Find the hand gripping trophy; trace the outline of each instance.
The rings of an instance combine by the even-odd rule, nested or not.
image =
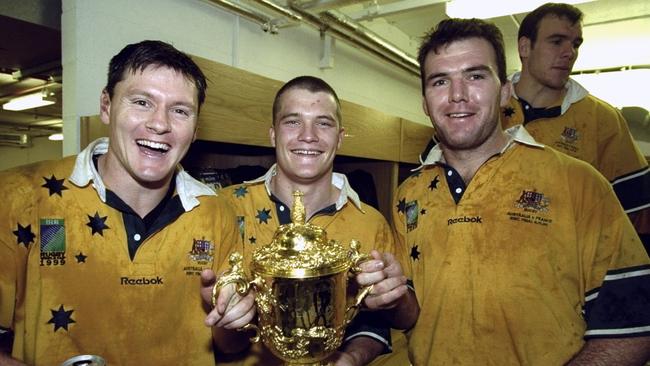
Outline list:
[[[258,326],[250,324],[244,328],[254,328],[256,333],[251,342],[262,341],[276,356],[290,366],[307,365],[321,365],[324,360],[338,349],[342,342],[346,326],[351,322],[364,298],[370,291],[372,286],[360,288],[356,295],[348,297],[348,274],[359,272],[358,264],[369,258],[359,253],[359,242],[352,240],[347,250],[335,240],[328,240],[326,233],[322,228],[305,222],[305,211],[300,190],[293,193],[292,223],[280,226],[276,231],[272,242],[254,251],[250,267],[252,280],[247,278],[242,267],[242,255],[234,252],[229,259],[231,268],[220,277],[213,289],[213,306],[220,288],[233,282],[242,296],[254,287],[257,292],[255,300],[258,314]]]

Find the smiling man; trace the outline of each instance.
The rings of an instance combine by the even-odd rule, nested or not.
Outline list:
[[[413,365],[642,365],[650,354],[650,262],[629,220],[621,208],[608,182],[590,165],[537,143],[521,125],[503,132],[499,124],[500,109],[509,99],[510,86],[506,77],[502,35],[495,25],[476,19],[449,19],[441,22],[425,39],[419,51],[424,109],[434,126],[440,142],[433,148],[420,168],[399,187],[393,213],[398,245],[404,252],[400,257],[409,257],[415,291],[422,306],[419,320],[409,334],[409,351]]]
[[[380,311],[373,316],[362,311],[346,334],[345,342],[339,352],[330,361],[337,366],[363,365],[390,349],[389,326],[405,329],[411,326],[417,318],[418,309],[413,293],[408,288],[400,265],[391,254],[393,241],[391,229],[382,215],[372,207],[361,202],[356,192],[351,188],[345,175],[333,172],[334,159],[344,137],[340,102],[335,92],[324,80],[309,76],[300,76],[289,81],[277,91],[273,106],[273,122],[269,131],[271,142],[276,152],[276,162],[265,175],[253,181],[225,188],[219,195],[233,206],[238,215],[245,264],[250,263],[253,251],[261,246],[272,242],[274,234],[279,225],[291,223],[292,194],[296,189],[303,192],[307,222],[325,229],[329,239],[334,239],[346,247],[353,238],[361,243],[361,252],[369,253],[373,250],[373,259],[362,264],[363,273],[356,277],[360,285],[375,285],[365,303],[368,308]],[[281,361],[258,343],[234,359],[233,364],[256,365],[280,365]]]
[[[206,314],[199,295],[201,270],[220,270],[237,239],[237,228],[230,218],[234,213],[219,203],[211,189],[191,177],[179,164],[196,135],[199,110],[205,98],[206,80],[198,66],[187,56],[164,42],[144,41],[127,46],[110,60],[107,84],[100,97],[100,119],[109,126],[109,137],[96,140],[77,156],[20,167],[0,174],[0,193],[5,206],[0,212],[0,330],[5,341],[13,337],[13,348],[4,347],[15,358],[0,354],[0,364],[59,365],[73,356],[90,354],[102,357],[108,365],[214,365],[213,330],[217,340],[234,331],[221,327],[210,328],[203,325]],[[251,295],[242,321],[247,322],[254,314]]]
[[[502,110],[502,121],[504,129],[522,123],[536,140],[574,157],[589,163],[602,173],[611,183],[625,211],[629,214],[650,254],[650,172],[647,162],[630,133],[627,123],[619,110],[594,96],[569,76],[577,59],[580,47],[583,42],[582,27],[582,12],[574,6],[560,3],[547,3],[530,12],[522,21],[518,37],[518,50],[522,65],[522,72],[512,75],[513,95],[508,103]]]

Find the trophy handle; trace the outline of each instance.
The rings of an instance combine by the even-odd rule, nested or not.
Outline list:
[[[229,284],[234,283],[236,287],[236,291],[241,295],[245,295],[249,291],[251,286],[248,281],[244,273],[242,265],[243,259],[242,255],[237,252],[232,252],[229,257],[229,264],[232,267],[221,275],[213,287],[212,292],[212,306],[216,308],[216,303],[219,291],[223,287]]]
[[[351,240],[350,247],[351,247],[349,256],[351,263],[350,272],[355,273],[355,274],[361,272],[359,264],[367,260],[371,259],[371,255],[360,253],[359,251],[360,243],[356,240]],[[361,287],[355,297],[354,303],[346,309],[346,324],[349,324],[356,315],[364,299],[373,289],[373,285]]]
[[[212,292],[212,304],[215,308],[219,291],[223,287],[234,282],[237,292],[241,295],[246,295],[253,286],[260,286],[260,279],[258,278],[249,282],[246,277],[242,266],[243,258],[241,254],[237,252],[232,252],[229,257],[229,264],[232,267],[222,274],[213,287]],[[236,330],[240,331],[253,330],[255,334],[249,339],[253,343],[257,343],[260,339],[260,330],[258,326],[250,323]]]

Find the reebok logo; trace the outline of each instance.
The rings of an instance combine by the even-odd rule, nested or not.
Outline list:
[[[156,276],[155,278],[137,278],[121,277],[120,280],[120,284],[123,285],[163,285],[163,279],[160,277]]]
[[[475,223],[482,224],[482,218],[479,216],[470,217],[468,216],[465,216],[461,217],[448,219],[448,226],[451,225],[458,223]]]

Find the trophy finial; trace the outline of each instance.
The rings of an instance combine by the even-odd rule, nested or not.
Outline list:
[[[299,190],[293,192],[294,201],[292,210],[291,215],[292,223],[297,224],[304,224],[306,219],[306,214],[302,198],[303,198],[303,193]]]

